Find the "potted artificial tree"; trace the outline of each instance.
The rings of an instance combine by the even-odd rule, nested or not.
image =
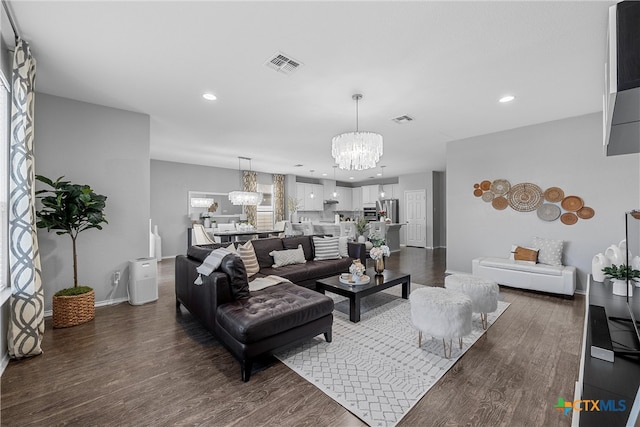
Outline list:
[[[59,178],[55,181],[40,175],[36,175],[37,180],[52,188],[37,191],[36,194],[41,201],[43,207],[35,213],[38,218],[36,225],[39,228],[45,228],[49,231],[54,230],[58,236],[67,234],[72,238],[74,283],[72,287],[60,290],[53,297],[53,327],[57,328],[73,326],[90,321],[95,317],[95,295],[93,289],[88,286],[78,286],[77,248],[76,241],[79,233],[92,228],[102,229],[101,224],[107,223],[104,214],[106,196],[98,195],[87,185],[72,184]]]
[[[633,284],[630,282],[637,282],[640,277],[640,271],[633,268],[622,263],[619,267],[614,264],[612,266],[603,268],[602,271],[605,276],[609,277],[612,283],[612,291],[614,295],[619,295],[623,296],[627,295],[627,286],[628,284],[628,292],[630,297],[633,292]],[[629,283],[627,284],[627,279],[629,279]]]
[[[365,234],[368,228],[369,223],[367,219],[363,216],[360,217],[356,219],[356,230],[358,234],[358,242],[363,243],[366,241]]]

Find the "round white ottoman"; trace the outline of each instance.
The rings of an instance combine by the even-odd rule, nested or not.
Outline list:
[[[443,339],[444,353],[447,358],[451,357],[452,345],[452,338],[457,337],[462,349],[462,337],[471,333],[472,300],[464,293],[438,287],[428,287],[415,290],[410,295],[410,301],[412,321],[414,325],[419,331],[418,346],[421,347],[422,333],[435,337]],[[449,338],[449,344],[447,349],[445,338]]]
[[[480,313],[483,329],[487,329],[488,325],[487,318],[487,313],[493,312],[497,310],[499,288],[497,282],[488,279],[468,274],[454,274],[445,277],[445,288],[462,292],[469,296],[472,301],[472,311],[475,313]]]

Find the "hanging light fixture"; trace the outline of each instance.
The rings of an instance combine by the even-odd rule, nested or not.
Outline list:
[[[311,199],[315,198],[315,195],[313,191],[313,188],[311,188],[311,191],[309,196]],[[313,177],[314,170],[310,170],[311,175],[312,179]]]
[[[361,94],[353,94],[352,99],[356,101],[356,131],[339,134],[332,139],[332,155],[341,169],[352,170],[364,170],[374,168],[383,153],[383,139],[382,135],[371,132],[359,131],[358,112],[359,99],[363,98]]]
[[[233,205],[256,205],[260,204],[263,198],[263,194],[259,192],[239,191],[233,191],[228,194],[229,199]],[[243,188],[242,179],[241,160],[249,160],[249,170],[251,170],[251,158],[243,157],[238,156],[239,165],[240,183],[240,187]]]
[[[334,199],[338,197],[337,188],[336,174],[336,170],[337,166],[335,164],[333,167],[334,189],[334,192],[333,190],[332,196]]]
[[[383,181],[381,187],[380,197],[383,198],[385,197],[384,185],[384,181]],[[381,178],[383,179],[384,177],[384,168],[387,166],[380,166],[381,168]]]

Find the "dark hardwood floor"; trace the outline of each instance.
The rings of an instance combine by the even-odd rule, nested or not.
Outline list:
[[[43,355],[20,361],[11,361],[1,379],[1,426],[56,425],[93,426],[169,426],[175,425],[232,426],[280,425],[349,426],[364,425],[360,420],[274,358],[265,358],[247,383],[241,382],[238,362],[184,310],[176,315],[173,286],[173,260],[163,260],[159,268],[159,301],[141,306],[126,304],[97,308],[95,321],[72,328],[53,330],[47,318]],[[584,306],[583,296],[570,299],[511,289],[501,289],[502,298],[512,304],[489,330],[421,400],[401,422],[399,426],[535,426],[570,425],[570,418],[553,408],[559,396],[571,400],[578,373]],[[446,251],[404,248],[387,259],[387,268],[410,272],[414,283],[443,286]]]

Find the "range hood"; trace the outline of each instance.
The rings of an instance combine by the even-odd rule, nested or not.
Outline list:
[[[640,2],[632,1],[623,1],[609,8],[609,25],[607,49],[607,57],[608,61],[605,65],[605,82],[603,104],[603,134],[604,152],[607,156],[635,153],[640,153],[640,48]]]
[[[337,204],[340,202],[337,200],[333,200],[329,199],[324,201],[324,204]]]

